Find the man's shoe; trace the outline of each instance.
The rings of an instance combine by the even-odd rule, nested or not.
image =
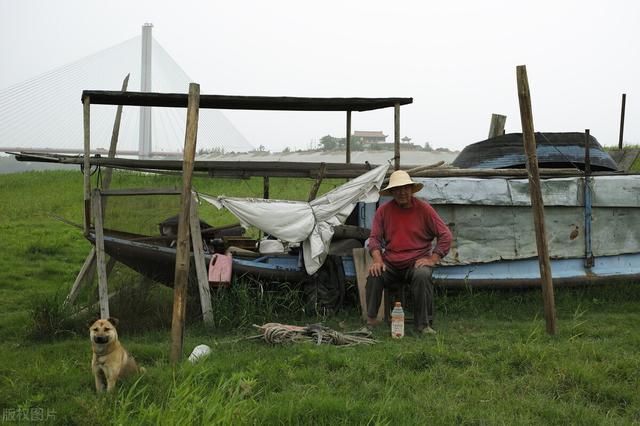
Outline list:
[[[422,328],[417,329],[417,331],[419,334],[428,335],[434,335],[438,333],[431,327],[427,325]]]

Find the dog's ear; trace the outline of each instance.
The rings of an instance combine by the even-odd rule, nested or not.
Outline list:
[[[90,328],[96,321],[100,319],[101,318],[98,317],[87,320],[86,326]]]
[[[110,317],[109,316],[108,321],[115,326],[117,326],[119,322],[118,318]]]

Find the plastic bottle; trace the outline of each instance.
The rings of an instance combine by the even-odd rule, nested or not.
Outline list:
[[[395,302],[395,305],[392,311],[391,316],[391,330],[392,338],[401,339],[404,335],[404,312],[400,302]]]

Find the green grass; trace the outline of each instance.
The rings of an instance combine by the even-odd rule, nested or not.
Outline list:
[[[640,424],[640,286],[636,283],[613,286],[555,289],[559,333],[552,338],[545,333],[540,291],[437,290],[437,337],[416,337],[410,332],[402,341],[391,340],[386,326],[376,330],[377,344],[369,347],[320,347],[308,344],[271,347],[260,341],[243,339],[255,334],[251,323],[275,321],[301,324],[323,320],[334,329],[352,329],[361,325],[355,307],[330,318],[307,317],[299,311],[302,304],[298,290],[280,291],[272,284],[258,285],[250,281],[237,282],[232,291],[213,293],[217,327],[207,331],[198,320],[197,298],[188,299],[189,318],[185,338],[185,355],[199,343],[211,345],[213,353],[200,363],[172,366],[168,359],[172,290],[143,281],[125,268],[116,267],[109,285],[126,289],[126,293],[112,304],[112,312],[122,320],[121,340],[148,372],[120,383],[114,395],[95,395],[89,364],[91,355],[84,317],[70,318],[74,312],[59,307],[90,247],[79,231],[48,217],[50,212],[80,223],[82,219],[82,178],[80,173],[62,171],[0,176],[0,375],[0,406],[6,421],[20,413],[50,416],[46,423],[71,424],[475,424]],[[195,179],[197,189],[212,194],[259,196],[263,190],[260,179],[244,181]],[[113,187],[179,186],[179,178],[116,173]],[[305,198],[312,181],[271,179],[272,198]],[[229,215],[211,209],[206,219],[215,225],[234,221]],[[95,302],[95,289],[89,289],[79,299],[80,308]],[[326,191],[339,182],[328,182],[321,190]],[[142,223],[156,223],[152,213]]]

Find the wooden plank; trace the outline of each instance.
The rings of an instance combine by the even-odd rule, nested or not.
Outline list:
[[[367,320],[366,288],[366,283],[368,275],[368,271],[372,261],[369,251],[365,248],[354,248],[352,252],[356,274],[358,289],[360,304],[362,315],[362,319]],[[384,296],[380,305],[377,317],[378,321],[382,321],[384,316],[384,309],[385,303]]]
[[[83,98],[83,115],[84,137],[84,158],[83,156],[84,176],[83,182],[84,186],[84,231],[85,237],[89,233],[91,214],[91,192],[90,169],[90,97]]]
[[[346,164],[350,164],[351,162],[351,111],[347,111],[346,128]]]
[[[366,111],[392,107],[397,104],[404,105],[412,103],[413,98],[329,98],[242,96],[200,95],[200,108],[252,110],[281,110],[304,111]],[[91,90],[85,90],[82,94],[82,101],[90,96],[92,104],[168,107],[188,107],[188,95],[183,93],[126,92]]]
[[[400,104],[395,104],[394,107],[394,170],[400,170]]]
[[[98,275],[98,285],[100,309],[100,317],[103,319],[109,318],[108,286],[105,259],[104,240],[101,195],[100,190],[96,188],[92,194],[92,198],[94,217],[95,243],[96,255],[96,267]]]
[[[491,118],[490,127],[489,131],[488,138],[491,138],[503,135],[507,116],[493,113]]]
[[[213,326],[214,319],[212,310],[210,289],[208,279],[206,263],[204,255],[201,232],[196,201],[192,192],[191,201],[191,205],[189,213],[190,217],[190,224],[191,238],[199,290],[202,314],[204,323],[209,326]]]
[[[316,198],[318,190],[325,175],[326,171],[326,165],[327,164],[323,163],[322,164],[315,181],[310,191],[308,199],[308,202],[310,202]]]
[[[186,294],[189,270],[189,213],[191,202],[191,184],[195,154],[198,125],[200,90],[199,84],[189,83],[189,99],[187,111],[183,164],[183,185],[181,199],[181,210],[179,216],[177,241],[172,322],[170,360],[176,364],[182,358],[184,329],[186,310]]]
[[[541,277],[542,291],[547,332],[552,335],[556,333],[556,319],[554,293],[548,246],[545,229],[544,214],[544,206],[541,192],[534,130],[530,95],[526,67],[522,65],[517,67],[517,81],[519,102],[524,144],[527,158],[526,164],[529,177],[529,185],[534,221],[539,264]]]

